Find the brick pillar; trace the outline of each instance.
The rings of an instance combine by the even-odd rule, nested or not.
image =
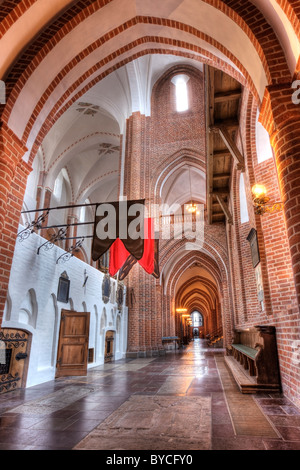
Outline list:
[[[44,208],[50,208],[51,206],[51,202],[52,192],[50,188],[45,188],[44,197]],[[47,229],[42,229],[41,232],[41,236],[47,239],[49,238],[47,231]],[[47,216],[43,222],[42,225],[42,227],[46,227],[48,226],[49,216]],[[42,214],[40,211],[40,215]]]
[[[0,127],[0,233],[0,324],[2,323],[3,313],[5,306],[11,267],[18,230],[24,195],[28,178],[31,168],[22,158],[27,150],[23,144],[3,122]]]
[[[161,343],[161,324],[158,325],[156,290],[156,281],[154,277],[146,273],[140,265],[136,264],[130,272],[127,279],[128,286],[133,289],[134,295],[134,302],[132,306],[129,306],[128,317],[128,350],[127,354],[129,357],[142,356],[149,356],[158,354],[162,348]],[[149,181],[149,170],[147,160],[147,150],[148,146],[146,140],[149,133],[147,127],[147,118],[136,111],[127,121],[126,144],[124,174],[124,194],[128,200],[150,199],[148,179]],[[160,346],[158,343],[160,337]]]
[[[260,116],[260,122],[264,125],[270,136],[272,146],[274,150],[282,201],[284,202],[284,212],[285,218],[295,284],[298,301],[298,308],[300,303],[300,183],[300,105],[293,104],[292,95],[294,91],[290,83],[276,86],[270,86],[266,89]]]
[[[77,215],[70,211],[67,217],[67,224],[75,224],[79,222],[79,218]],[[66,237],[69,238],[76,237],[78,228],[77,226],[72,226],[67,228],[67,232]],[[76,243],[76,240],[66,240],[65,250],[68,250],[72,245]],[[74,202],[70,202],[70,205],[74,204]]]
[[[27,150],[27,149],[23,144],[4,123],[0,123],[0,229],[2,230],[4,223],[6,212],[6,208],[8,196],[11,190],[11,183],[14,177],[17,164]]]

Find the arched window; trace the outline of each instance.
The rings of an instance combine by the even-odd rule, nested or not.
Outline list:
[[[257,153],[258,163],[261,163],[269,159],[273,158],[273,152],[272,147],[270,142],[270,138],[268,133],[266,130],[258,120],[258,116],[257,115],[256,130],[256,147]]]
[[[172,78],[172,82],[175,86],[176,90],[176,108],[177,112],[183,112],[188,110],[189,108],[188,91],[187,85],[189,78],[187,75],[183,74],[179,74]]]
[[[198,311],[193,311],[191,315],[192,316],[193,326],[194,327],[202,327],[203,325],[203,315]]]
[[[249,221],[249,217],[247,204],[247,200],[245,188],[244,176],[241,172],[240,179],[239,191],[240,193],[240,210],[241,224],[245,223]]]
[[[62,192],[63,182],[63,175],[61,171],[60,173],[56,179],[55,181],[53,193],[54,197],[59,200],[61,196]]]

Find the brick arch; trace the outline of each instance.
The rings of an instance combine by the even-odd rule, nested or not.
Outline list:
[[[208,313],[209,313],[204,304],[195,300],[194,301],[188,304],[187,306],[189,313],[192,313],[193,311],[197,311],[202,314],[204,321],[204,325],[208,318]]]
[[[240,73],[224,61],[216,57],[199,47],[173,39],[153,37],[145,37],[131,43],[107,57],[87,71],[80,77],[76,81],[63,95],[55,105],[42,125],[33,145],[29,161],[32,162],[41,143],[53,125],[68,108],[84,95],[90,89],[111,73],[132,61],[147,54],[167,54],[191,58],[198,61],[221,69],[236,79],[245,86],[249,86],[252,92],[259,102],[258,93],[250,76],[243,66],[232,57],[232,62],[238,62],[238,66],[242,69],[242,73]],[[132,55],[107,69],[74,94],[74,91],[80,87],[83,82],[87,82],[90,76],[94,74],[104,65],[125,52],[133,49],[139,45],[149,42],[154,42],[167,46],[163,49],[148,48]],[[23,139],[27,140],[40,110],[61,79],[57,77],[44,93],[36,107],[24,132]],[[8,113],[4,114],[4,119],[8,119],[10,113],[14,104],[8,102]],[[185,52],[172,50],[168,48],[169,46],[178,47],[183,47]],[[201,57],[193,53],[194,51],[200,54],[205,54],[209,58]],[[65,73],[70,70],[67,66]],[[78,62],[74,59],[74,66]]]
[[[173,268],[172,273],[168,281],[168,286],[167,291],[171,297],[171,298],[175,299],[177,298],[176,289],[176,284],[185,271],[195,263],[195,261],[201,262],[207,271],[212,275],[216,282],[217,287],[218,285],[219,294],[222,295],[223,293],[222,285],[224,281],[218,265],[210,256],[204,253],[198,252],[190,252],[184,255],[180,260],[176,262]]]
[[[221,313],[225,342],[225,344],[229,343],[231,339],[232,325],[233,324],[232,315],[231,301],[229,289],[229,281],[223,268],[208,254],[197,251],[198,252],[189,252],[176,262],[173,268],[172,273],[168,281],[166,293],[169,299],[175,299],[175,286],[177,281],[186,270],[196,261],[201,262],[206,270],[208,270],[215,280],[219,290],[219,299],[222,306]],[[170,315],[171,309],[163,311],[165,316]]]
[[[0,20],[2,24],[1,31],[2,29],[2,34],[10,27],[12,23],[16,21],[36,0],[28,0],[25,5],[21,0],[16,0],[13,2],[10,0],[5,0],[1,3]]]
[[[193,311],[196,311],[202,315],[204,317],[208,316],[207,315],[207,311],[206,313],[205,308],[203,310],[203,304],[200,304],[202,303],[197,301],[199,300],[194,300],[190,302],[187,307],[190,315]]]
[[[286,60],[283,49],[274,31],[258,8],[248,0],[224,0],[220,2],[219,0],[203,0],[204,2],[216,7],[220,5],[220,9],[230,18],[243,29],[254,45],[256,47],[268,79],[269,84],[273,83],[276,84],[290,80],[291,76]],[[276,60],[274,60],[274,53],[276,56]]]
[[[212,300],[209,294],[199,288],[196,288],[192,290],[187,292],[181,299],[180,303],[177,305],[188,306],[189,302],[189,298],[196,295],[199,299],[199,301],[201,301],[208,306],[207,307],[207,308],[212,309],[213,307]]]
[[[40,56],[38,60],[41,61],[45,56],[55,45],[55,44],[80,22],[111,1],[109,0],[98,2],[91,0],[81,1],[81,7],[84,11],[81,16],[79,9],[76,5],[69,8],[66,16],[60,15],[59,19],[55,19],[48,27],[46,26],[44,30],[30,47],[22,54],[22,63],[17,63],[13,69],[10,77],[8,77],[8,89],[9,95],[17,79],[25,72],[24,65],[30,63],[31,71],[35,67],[33,63],[38,55]],[[257,49],[266,71],[270,84],[272,72],[268,74],[268,65],[265,58],[266,54],[264,50],[265,45],[260,43],[264,43],[265,39],[261,33],[261,29],[267,30],[268,25],[262,14],[252,5],[252,12],[254,8],[257,16],[255,18],[259,24],[259,30],[256,23],[252,24],[252,20],[241,7],[241,2],[235,1],[231,1],[229,6],[224,2],[217,0],[203,0],[207,3],[221,11],[238,24],[248,36]],[[272,37],[273,43],[272,48],[277,47],[276,52],[283,52],[277,39],[273,31],[274,38]],[[153,24],[157,21],[162,19],[151,17],[145,21]],[[172,20],[163,20],[168,26],[172,26]],[[14,17],[10,19],[11,22],[15,21],[16,13],[14,9]],[[176,20],[176,28],[180,25]],[[121,28],[123,31],[124,24]],[[251,22],[249,27],[248,22]],[[248,3],[244,1],[243,4]]]
[[[299,39],[300,39],[300,5],[298,0],[276,0],[276,1],[286,15],[292,26]]]
[[[166,20],[159,18],[137,17],[132,24],[136,24],[137,21],[143,23],[152,23],[164,25],[186,31],[188,26],[175,21],[173,25],[171,20]],[[23,73],[20,81],[19,79],[18,87],[15,88],[14,93],[17,94],[22,87],[22,80],[29,80],[28,70],[31,74],[34,69],[33,61],[37,62],[36,67],[41,59],[41,57],[37,59],[39,52],[34,58],[30,66]],[[217,47],[224,53],[232,60],[236,63],[237,62],[233,56],[231,55],[229,51],[225,51],[222,45],[216,43],[212,39],[207,37],[200,32],[196,30],[192,30],[192,34],[194,34],[198,37],[202,37],[210,43]],[[28,126],[24,135],[25,140],[27,138],[31,128],[32,124],[36,118],[35,114],[41,108],[42,102],[44,98],[41,96],[41,100]],[[12,108],[13,103],[17,96],[16,95],[7,107],[4,113],[4,117],[6,120]],[[241,70],[244,74],[251,85],[251,78],[243,68],[240,64],[236,64],[240,66]],[[44,46],[45,52],[51,50],[51,44],[48,44],[53,40],[51,40]],[[74,64],[76,63],[80,56],[84,57],[82,52],[80,55],[74,59]],[[63,35],[61,31],[58,32],[60,33],[56,39],[57,42]],[[62,71],[59,75],[58,80],[62,79],[63,73]],[[52,116],[49,116],[49,119],[53,119],[55,113],[53,110]],[[72,64],[68,64],[68,70],[72,68]],[[48,96],[50,89],[46,90],[46,95]],[[109,38],[115,33],[110,32]],[[216,63],[219,64],[221,60],[217,59]],[[56,86],[56,84],[52,84],[51,87]],[[126,26],[122,25],[122,30]],[[72,91],[74,90],[74,86],[72,86]],[[88,8],[86,13],[88,16]],[[191,49],[195,49],[194,45]],[[76,16],[76,22],[78,19]],[[118,30],[115,34],[118,34]],[[145,39],[143,37],[143,42]]]
[[[269,83],[279,82],[283,79],[284,73],[287,78],[287,65],[282,50],[273,30],[269,31],[272,36],[272,46],[264,44],[267,35],[261,34],[261,29],[258,30],[257,22],[252,23],[252,21],[246,13],[245,9],[241,8],[240,2],[234,1],[229,2],[229,6],[223,2],[215,0],[204,0],[209,4],[221,11],[238,24],[238,25],[248,36],[257,49]],[[86,18],[91,15],[96,10],[103,7],[110,0],[89,4],[88,0],[81,2],[80,9],[85,8],[83,16],[79,15],[78,10],[69,8],[67,17],[69,21],[63,24],[65,20],[63,16],[54,22],[49,26],[45,35],[44,44],[42,40],[43,47],[34,43],[37,49],[34,49],[34,45],[29,46],[34,50],[33,54],[29,60],[30,66],[22,70],[22,74],[17,72],[11,74],[12,81],[11,84],[16,84],[16,77],[19,78],[17,87],[10,86],[10,77],[8,77],[8,89],[9,93],[8,106],[4,107],[3,120],[6,121],[16,99],[19,91],[41,61],[60,39],[66,35],[77,24],[82,21],[82,17]],[[177,21],[167,20],[163,18],[139,16],[133,19],[112,31],[107,34],[108,41],[112,37],[127,28],[138,23],[151,23],[178,29],[184,31],[188,31],[195,36],[203,39],[227,55],[240,69],[250,84],[251,79],[244,68],[237,61],[230,52],[225,50],[223,46],[211,38],[197,30]],[[23,137],[23,140],[27,140],[32,124],[35,120],[41,108],[44,97],[42,97],[36,109],[31,118]],[[259,19],[259,28],[266,28],[267,23],[263,17],[256,8],[256,20]],[[84,52],[82,51],[73,61],[75,65],[79,59],[84,56]],[[60,81],[63,75],[63,70],[54,82]],[[55,87],[57,83],[51,84],[46,94],[48,97],[51,87]],[[278,66],[279,60],[282,71],[278,71]],[[72,64],[68,64],[67,70],[72,69]],[[276,56],[276,61],[273,60],[275,50]],[[269,63],[265,58],[270,55]],[[53,120],[53,115],[47,117]],[[50,29],[55,23],[56,27]],[[247,25],[250,20],[252,25]],[[23,65],[27,60],[22,60]]]
[[[60,39],[57,35],[57,42],[63,37],[63,29],[67,24],[71,30],[73,28],[84,18],[98,9],[104,6],[113,0],[80,0],[68,8],[64,8],[63,12],[58,13],[55,18],[49,21],[49,24],[44,24],[40,32],[22,52],[21,56],[22,60],[20,61],[20,56],[11,67],[5,79],[7,84],[7,92],[9,96],[16,83],[28,66],[43,49],[50,39],[60,32]],[[21,17],[37,0],[8,0],[1,4],[0,21],[0,29],[2,36],[13,25],[18,21]],[[39,58],[42,60],[42,56]]]
[[[176,263],[173,267],[170,277],[169,276],[167,287],[168,287],[167,291],[170,292],[173,297],[175,297],[175,293],[176,283],[187,268],[191,266],[197,261],[203,263],[203,266],[208,270],[215,280],[220,292],[222,291],[222,283],[226,281],[226,278],[224,278],[225,273],[223,269],[218,265],[211,255],[198,251],[191,251],[181,257]]]
[[[195,276],[191,278],[182,285],[178,290],[176,294],[176,298],[180,299],[183,298],[185,291],[191,286],[196,283],[201,285],[202,286],[206,287],[208,291],[208,295],[211,297],[215,297],[218,295],[218,291],[215,284],[209,279],[206,277],[202,276],[198,275],[200,276]]]
[[[104,73],[96,80],[94,80],[87,86],[73,97],[66,105],[61,108],[60,106],[60,102],[57,103],[55,107],[48,116],[41,128],[38,135],[35,140],[30,155],[29,162],[31,165],[37,153],[39,148],[45,137],[55,123],[64,112],[76,101],[92,87],[110,73],[117,69],[114,66],[112,69]],[[118,67],[122,67],[126,63],[137,58],[147,54],[162,54],[160,53],[188,57],[192,55],[188,54],[177,52],[176,53],[172,50],[165,49],[164,51],[151,49],[152,50],[145,50],[140,53],[136,54],[129,59],[118,64]],[[229,68],[225,62],[224,65],[224,72],[231,74]],[[206,62],[213,66],[217,65],[213,62],[208,60],[206,61],[201,58],[201,62]],[[237,77],[238,73],[234,70],[233,76]],[[196,59],[199,60],[199,56],[195,56]],[[254,94],[256,94],[256,92],[253,87]],[[240,80],[240,81],[244,82],[244,80]],[[56,111],[59,109],[59,112]]]
[[[62,78],[74,67],[75,67],[80,59],[86,57],[96,49],[115,37],[121,32],[139,24],[155,24],[183,31],[188,31],[197,38],[201,39],[220,50],[226,57],[237,66],[243,76],[251,83],[251,78],[243,65],[235,57],[232,53],[214,39],[198,30],[178,21],[167,20],[163,18],[147,17],[138,16],[126,21],[125,23],[104,35],[78,54],[74,59],[61,70],[56,79],[48,88],[46,95],[52,89],[60,83]],[[33,58],[26,68],[14,83],[10,85],[10,79],[8,76],[8,91],[9,95],[6,108],[3,114],[3,119],[7,121],[13,105],[24,85],[42,61],[46,58],[48,53],[54,48],[61,39],[65,36],[80,22],[77,15],[75,19],[65,25],[63,29],[53,36]],[[152,36],[146,36],[138,39],[111,54],[114,59],[121,54],[123,49],[127,51],[140,43],[145,44],[147,41],[164,43],[166,44],[171,43],[180,48],[179,42],[169,38]],[[180,41],[181,45],[187,49],[206,55],[213,56],[202,48]],[[108,63],[109,59],[107,56],[103,62]],[[223,61],[216,59],[216,64]],[[43,96],[39,99],[43,101]],[[95,66],[92,67],[93,73]],[[71,89],[74,90],[74,84]]]
[[[210,231],[215,231],[215,227],[205,226],[205,239],[203,247],[203,253],[208,253],[212,259],[218,258],[218,272],[222,274],[222,279],[226,280],[228,273],[228,258],[226,250],[222,244],[217,241],[216,237]],[[184,250],[186,243],[186,239],[182,239],[174,242],[167,243],[161,248],[160,253],[160,265],[162,274],[164,269],[171,260],[173,258],[179,253]]]

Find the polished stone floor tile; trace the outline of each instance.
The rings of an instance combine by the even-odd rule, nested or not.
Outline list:
[[[300,450],[300,410],[281,394],[270,394],[264,393],[252,396],[245,396],[240,393],[232,377],[226,372],[220,373],[220,367],[226,367],[223,359],[224,351],[208,349],[204,341],[199,340],[182,349],[169,352],[164,356],[149,358],[127,359],[89,369],[86,377],[66,377],[23,390],[16,390],[0,396],[0,450],[71,450],[97,429],[109,429],[114,416],[118,416],[118,422],[125,426],[123,446],[133,449],[135,445],[135,433],[126,436],[126,426],[139,426],[143,423],[144,429],[149,428],[150,424],[144,411],[135,408],[151,399],[161,404],[166,400],[203,401],[209,401],[210,407],[206,415],[210,437],[210,445],[206,439],[205,445],[213,450]],[[195,446],[195,441],[188,443],[189,434],[182,416],[174,414],[171,423],[169,414],[164,414],[163,407],[155,422],[151,422],[151,426],[158,432],[159,428],[164,430],[164,444],[168,450],[168,425],[176,430],[176,423],[186,431],[185,439],[178,445]],[[259,407],[263,419],[255,421],[251,415],[249,404]],[[275,431],[274,436],[264,435],[264,428],[268,423]],[[197,420],[197,414],[186,415],[186,420],[192,428],[193,419]],[[130,422],[128,409],[135,417],[135,421]],[[147,447],[147,441],[143,442],[139,436],[139,445]],[[105,444],[109,449],[109,432],[106,436]],[[127,410],[127,415],[122,413],[122,409]],[[113,431],[116,439],[117,429]]]
[[[300,450],[300,441],[289,441],[275,440],[265,441],[264,443],[267,451],[268,450],[274,451],[287,450]]]
[[[253,438],[247,438],[247,439],[239,437],[240,438],[234,437],[222,437],[218,438],[213,436],[212,443],[212,450],[221,451],[225,450],[226,451],[235,451],[233,450],[241,451],[245,451],[250,450],[257,451],[266,450],[266,447],[261,439]]]

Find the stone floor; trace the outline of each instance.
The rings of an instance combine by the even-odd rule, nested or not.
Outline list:
[[[154,358],[126,359],[88,370],[88,377],[65,377],[23,390],[17,390],[0,396],[0,450],[63,450],[96,448],[100,450],[119,449],[159,449],[153,439],[153,433],[160,433],[160,449],[239,450],[300,450],[300,411],[285,397],[271,394],[243,395],[239,392],[224,362],[222,350],[209,349],[204,340],[196,340],[184,349],[168,352],[165,356]],[[106,440],[97,438],[105,432]],[[110,441],[110,437],[117,436],[118,440]]]

